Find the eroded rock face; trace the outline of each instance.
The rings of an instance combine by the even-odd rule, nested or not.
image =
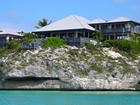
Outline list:
[[[41,79],[35,80],[29,80],[23,81],[25,80],[20,81],[16,80],[6,80],[0,83],[0,89],[84,89],[82,90],[102,89],[123,90],[129,89],[131,90],[133,89],[134,91],[136,87],[135,87],[138,82],[138,77],[135,81],[133,78],[128,78],[124,80],[122,80],[118,78],[114,78],[110,77],[107,79],[99,79],[79,78],[75,77],[70,79],[66,78],[61,78],[58,80],[53,80],[55,79],[49,80],[39,80]],[[139,89],[138,85],[137,88]]]
[[[71,72],[65,70],[61,68],[59,70],[56,66],[57,69],[52,69],[54,70],[50,71],[45,68],[31,66],[27,66],[25,70],[20,71],[16,70],[9,72],[6,77],[38,77],[55,78],[59,78],[59,80],[42,80],[34,81],[30,80],[22,81],[9,81],[5,80],[0,86],[1,89],[22,89],[20,88],[25,89],[82,89],[86,90],[87,89],[115,89],[113,90],[120,89],[135,89],[134,86],[139,82],[140,78],[138,75],[127,74],[123,75],[117,71],[116,74],[112,74],[113,76],[110,75],[108,78],[106,74],[99,74],[95,71],[91,70],[88,74],[88,75],[84,77],[78,76],[74,76],[74,74],[71,70]]]
[[[7,65],[3,67],[3,74],[1,74],[0,89],[86,89],[120,89],[135,89],[137,85],[140,80],[139,70],[139,66],[136,66],[136,63],[137,65],[140,61],[139,59],[134,61],[135,62],[128,62],[126,58],[121,56],[121,57],[118,61],[116,58],[108,59],[104,57],[106,56],[103,51],[103,57],[99,57],[102,55],[96,54],[94,55],[88,52],[87,52],[85,48],[81,49],[67,47],[68,48],[61,48],[51,51],[51,49],[49,48],[45,50],[35,51],[36,52],[27,51],[22,54],[12,56],[12,54],[8,60],[7,57],[5,62],[3,61],[4,57],[0,60],[1,64]],[[9,78],[13,78],[11,77],[16,77],[20,78],[25,77],[48,78],[52,78],[52,80],[48,79],[44,80],[23,80],[22,82],[17,80],[6,80]],[[123,73],[124,69],[130,68],[132,67],[135,71],[136,69],[136,73],[132,74],[133,73]],[[102,69],[103,73],[99,73],[100,66]],[[124,63],[125,61],[125,66],[122,66],[123,61]],[[58,80],[54,80],[53,78],[58,78]],[[73,51],[77,51],[78,52],[73,52]],[[117,53],[119,56],[120,58],[120,55]],[[12,62],[13,64],[9,63]],[[134,64],[135,66],[132,66]],[[74,55],[71,54],[76,54]]]

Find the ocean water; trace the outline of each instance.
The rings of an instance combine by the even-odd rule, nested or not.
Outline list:
[[[0,90],[0,105],[140,105],[140,91],[35,91],[27,90],[29,91],[21,90]]]

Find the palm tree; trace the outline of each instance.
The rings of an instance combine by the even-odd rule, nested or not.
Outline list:
[[[93,32],[93,36],[95,40],[96,39],[98,43],[98,45],[100,41],[103,40],[103,35],[100,31],[96,30],[97,31]]]
[[[140,40],[140,34],[136,33],[132,33],[132,37],[135,42],[138,43]]]
[[[51,24],[52,21],[51,20],[48,24],[48,19],[43,18],[42,21],[38,21],[38,26],[36,26],[34,27],[38,29],[50,24]]]

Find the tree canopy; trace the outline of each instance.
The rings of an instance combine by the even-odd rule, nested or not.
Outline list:
[[[93,32],[93,35],[94,39],[98,40],[99,41],[103,40],[103,35],[100,31],[96,30],[97,31]]]
[[[48,23],[48,19],[43,18],[42,20],[38,21],[38,26],[36,26],[34,27],[38,29],[50,24],[51,24],[52,21],[49,21]]]
[[[138,33],[132,33],[132,38],[137,44],[140,40],[140,34]]]

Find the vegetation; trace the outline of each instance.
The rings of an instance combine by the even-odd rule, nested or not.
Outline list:
[[[70,62],[71,64],[71,66],[70,64],[62,66],[66,68],[70,66],[71,67],[77,72],[84,75],[88,75],[89,70],[93,70],[99,72],[97,73],[102,73],[106,72],[111,74],[114,70],[115,66],[117,69],[116,64],[117,66],[121,66],[124,68],[120,70],[123,73],[134,73],[136,72],[135,69],[131,68],[130,64],[126,63],[129,62],[129,61],[122,58],[113,58],[109,57],[102,52],[102,46],[100,45],[96,45],[96,46],[90,43],[87,43],[83,46],[87,48],[86,49],[84,48],[78,49],[74,49],[68,48],[68,50],[59,52],[59,53],[64,52],[69,56],[67,57],[62,54],[60,58],[59,54],[58,53],[58,58],[53,59],[59,62],[61,60],[64,62]],[[14,65],[16,61],[21,61],[22,58],[22,63],[18,64],[15,68],[19,70],[22,70],[22,68],[31,65],[45,65],[46,58],[53,56],[56,47],[64,46],[65,45],[65,41],[57,37],[50,37],[45,40],[43,45],[41,46],[45,48],[50,47],[51,47],[49,52],[45,55],[47,56],[42,56],[42,53],[43,55],[45,49],[39,50],[41,51],[37,54],[33,55],[32,54],[30,59],[28,59],[28,62],[25,60],[26,56],[23,56],[19,57],[21,53],[17,53],[11,55],[15,57],[8,58],[11,59],[12,63],[8,62],[7,60],[6,65],[6,66],[3,67],[2,63],[1,65],[0,63],[0,68],[4,68],[4,67],[8,70],[11,70],[10,67],[13,67],[9,65]],[[113,51],[114,50],[124,55],[128,58],[128,56],[132,58],[133,56],[130,56],[130,54],[134,55],[135,54],[139,54],[140,50],[140,42],[139,37],[134,34],[133,36],[133,40],[108,40],[104,41],[104,46],[107,47],[113,47]],[[16,40],[15,40],[8,42],[5,48],[0,49],[0,55],[4,55],[7,56],[6,54],[17,51],[18,50],[21,48],[21,44]],[[23,37],[23,42],[25,43],[29,43],[33,41],[33,40],[37,40],[39,39],[37,35],[30,33],[25,33]],[[98,34],[96,34],[95,38],[99,41],[103,40],[102,39],[100,35]],[[82,61],[84,62],[82,66],[81,67],[85,69],[81,69],[77,62],[79,62]],[[41,62],[37,59],[34,58],[38,58],[42,60],[44,61],[42,62]],[[53,68],[48,66],[47,70],[48,69],[53,70],[51,69]],[[87,65],[87,69],[83,67]],[[103,66],[103,63],[102,62],[106,62]],[[134,59],[131,59],[130,63],[131,61]],[[134,66],[138,66],[138,63],[137,65]],[[10,55],[12,54],[9,54],[8,56]]]
[[[74,56],[78,56],[78,54],[79,54],[77,49],[69,49],[69,52],[68,53],[73,56],[76,55]]]
[[[140,46],[139,48],[140,44],[140,42],[136,43],[135,41],[131,40],[107,40],[104,42],[104,46],[107,47],[113,47],[120,50],[128,53],[139,54],[140,50]]]
[[[49,47],[57,47],[64,46],[65,45],[65,41],[63,39],[56,37],[51,37],[47,38],[44,42],[43,47],[46,47],[44,48]]]
[[[31,43],[34,39],[35,41],[41,39],[37,37],[39,36],[38,35],[31,33],[24,33],[23,38],[22,36],[23,42],[23,44]]]
[[[23,37],[21,38],[24,40],[26,40],[34,38],[36,36],[32,33],[24,33]]]
[[[48,22],[48,20],[44,18],[43,17],[42,21],[38,21],[38,26],[36,26],[34,27],[38,29],[50,24],[51,24],[52,21]]]
[[[10,54],[9,53],[17,51],[21,49],[21,45],[18,40],[13,40],[9,42],[8,42],[5,47],[1,48],[0,51],[0,56],[2,56],[6,54]]]
[[[138,33],[132,33],[132,38],[134,42],[139,43],[140,41],[140,34]]]
[[[96,49],[96,46],[90,43],[85,43],[85,45],[88,50],[92,50]]]
[[[8,42],[6,46],[6,49],[16,49],[16,50],[21,48],[21,45],[18,40],[13,40],[9,42]]]
[[[103,69],[104,67],[99,65],[93,64],[91,64],[90,69],[98,72],[99,73],[103,73]]]
[[[98,43],[103,40],[103,35],[100,31],[96,30],[93,34],[94,40],[95,38],[98,42]]]

